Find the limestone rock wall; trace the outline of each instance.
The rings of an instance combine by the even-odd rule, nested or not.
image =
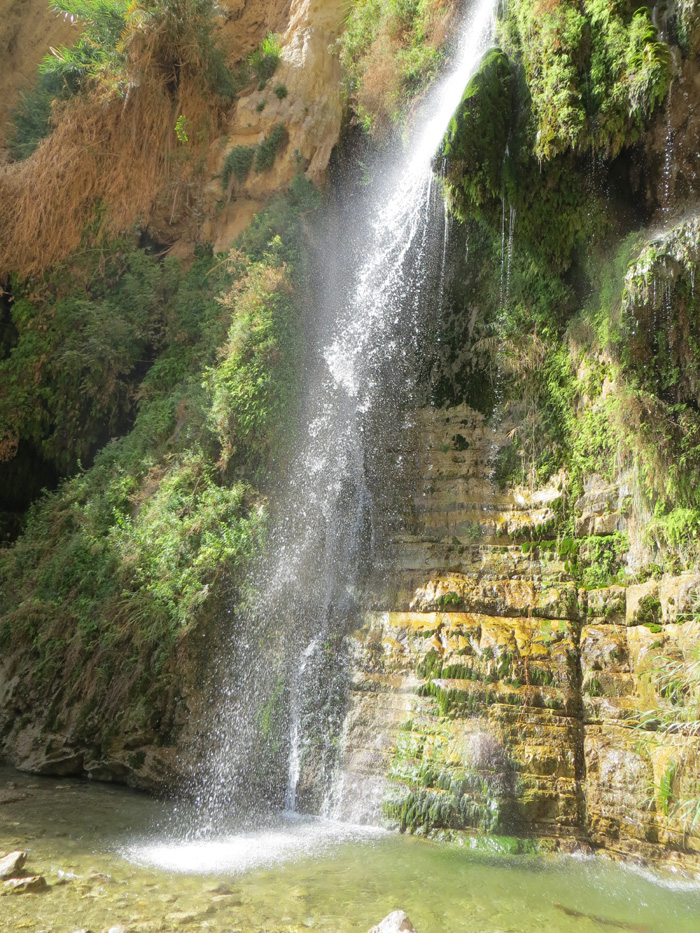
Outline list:
[[[649,741],[649,733],[631,727],[632,720],[658,703],[649,672],[658,656],[688,656],[700,637],[693,613],[700,575],[689,573],[636,585],[587,590],[578,585],[566,551],[544,541],[557,515],[566,477],[558,475],[544,490],[499,492],[490,479],[494,457],[510,426],[493,431],[476,412],[463,408],[421,411],[416,428],[420,484],[415,496],[415,532],[396,542],[397,578],[380,593],[379,611],[369,612],[364,627],[352,637],[353,689],[346,730],[340,812],[423,832],[477,830],[545,839],[560,847],[588,845],[653,859],[680,858],[700,866],[700,840],[684,838],[677,818],[659,792],[685,739]],[[590,524],[598,536],[613,534],[623,520],[616,507],[626,490],[605,488],[594,479],[577,505],[577,529],[583,536]]]
[[[201,237],[212,242],[216,251],[228,249],[235,238],[274,192],[284,189],[296,174],[303,172],[316,184],[323,184],[332,149],[339,140],[343,113],[340,64],[334,50],[334,43],[341,29],[346,7],[342,0],[292,0],[287,23],[282,40],[281,61],[273,77],[262,87],[256,87],[239,98],[227,122],[226,133],[212,143],[209,158],[210,181],[206,189],[205,202],[206,219]],[[222,177],[227,157],[237,147],[251,147],[263,142],[277,125],[285,128],[285,140],[271,168],[259,173],[252,170],[243,182],[232,177],[225,186]]]

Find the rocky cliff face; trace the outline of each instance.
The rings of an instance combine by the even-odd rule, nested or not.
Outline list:
[[[363,809],[365,819],[387,819],[405,829],[424,832],[484,830],[501,835],[518,834],[562,847],[589,845],[614,853],[700,865],[700,839],[687,837],[661,789],[669,783],[669,768],[694,746],[695,738],[679,736],[654,740],[634,727],[639,715],[659,704],[650,676],[659,657],[690,657],[698,643],[696,613],[700,573],[667,574],[642,584],[583,589],[569,565],[572,547],[545,540],[542,532],[553,527],[567,483],[563,475],[533,492],[522,487],[500,493],[491,478],[496,451],[507,441],[508,426],[489,428],[480,414],[462,407],[419,412],[416,431],[421,477],[415,500],[415,532],[396,543],[400,583],[383,594],[387,609],[370,613],[364,626],[353,638],[354,675],[343,768],[343,790],[347,817]],[[612,536],[631,524],[620,509],[630,490],[592,477],[577,504],[577,539]],[[692,785],[693,769],[682,780]]]
[[[341,29],[345,5],[339,0],[293,0],[282,39],[281,60],[272,80],[264,87],[255,89],[240,97],[227,120],[225,134],[212,143],[209,158],[211,179],[206,188],[205,210],[207,215],[200,237],[212,242],[216,252],[228,249],[273,192],[284,190],[295,174],[304,171],[314,183],[322,185],[333,148],[339,140],[343,114],[340,65],[332,47]],[[283,127],[284,136],[280,151],[269,170],[260,174],[253,172],[242,177],[232,174],[226,179],[224,166],[233,153],[261,145],[277,127]]]

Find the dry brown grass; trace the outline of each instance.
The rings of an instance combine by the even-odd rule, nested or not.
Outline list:
[[[23,162],[0,164],[0,278],[15,270],[23,276],[39,273],[67,257],[79,244],[87,223],[95,216],[98,207],[102,207],[100,225],[105,232],[112,233],[131,228],[136,222],[146,223],[170,188],[190,190],[202,155],[197,149],[197,137],[207,134],[191,133],[193,142],[184,147],[177,138],[173,128],[180,113],[185,113],[194,128],[217,119],[215,108],[196,92],[183,89],[175,101],[160,83],[150,82],[132,90],[126,99],[96,94],[68,102],[56,116],[56,128],[31,157]]]

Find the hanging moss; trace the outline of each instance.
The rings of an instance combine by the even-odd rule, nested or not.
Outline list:
[[[501,43],[510,56],[523,64],[537,127],[534,151],[538,159],[550,159],[570,149],[578,151],[592,149],[614,156],[637,139],[648,116],[665,96],[670,78],[668,46],[660,41],[648,7],[637,8],[626,0],[585,0],[581,3],[570,0],[548,1],[517,0],[509,4],[499,28]]]
[[[494,50],[486,56],[479,69],[467,86],[460,103],[450,123],[437,159],[438,165],[444,158],[447,165],[446,188],[457,215],[464,218],[467,207],[478,207],[490,198],[500,197],[504,185],[503,172],[510,131],[512,78],[511,66],[507,56],[499,50]]]

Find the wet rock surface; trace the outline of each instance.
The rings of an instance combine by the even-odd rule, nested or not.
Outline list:
[[[12,878],[5,882],[1,891],[2,895],[13,894],[32,893],[45,890],[47,886],[45,878],[39,875],[33,875],[19,878]]]
[[[353,686],[344,756],[345,816],[359,811],[366,820],[388,819],[392,826],[429,833],[476,831],[524,835],[551,847],[592,845],[614,853],[700,865],[700,840],[683,835],[681,823],[655,795],[669,762],[689,738],[644,742],[634,723],[660,700],[651,685],[650,672],[660,656],[689,657],[700,636],[692,610],[699,575],[690,573],[586,590],[576,580],[566,552],[573,544],[557,545],[555,531],[541,531],[547,512],[565,490],[566,476],[556,476],[543,490],[497,490],[491,478],[493,454],[505,441],[509,425],[493,431],[476,412],[464,407],[420,412],[417,417],[418,480],[413,531],[395,542],[398,577],[377,583],[377,601],[387,611],[371,612],[352,640]],[[612,484],[593,476],[576,505],[580,534],[610,535],[619,531],[622,504],[631,494],[625,481]],[[612,516],[614,527],[603,528],[599,520]]]

